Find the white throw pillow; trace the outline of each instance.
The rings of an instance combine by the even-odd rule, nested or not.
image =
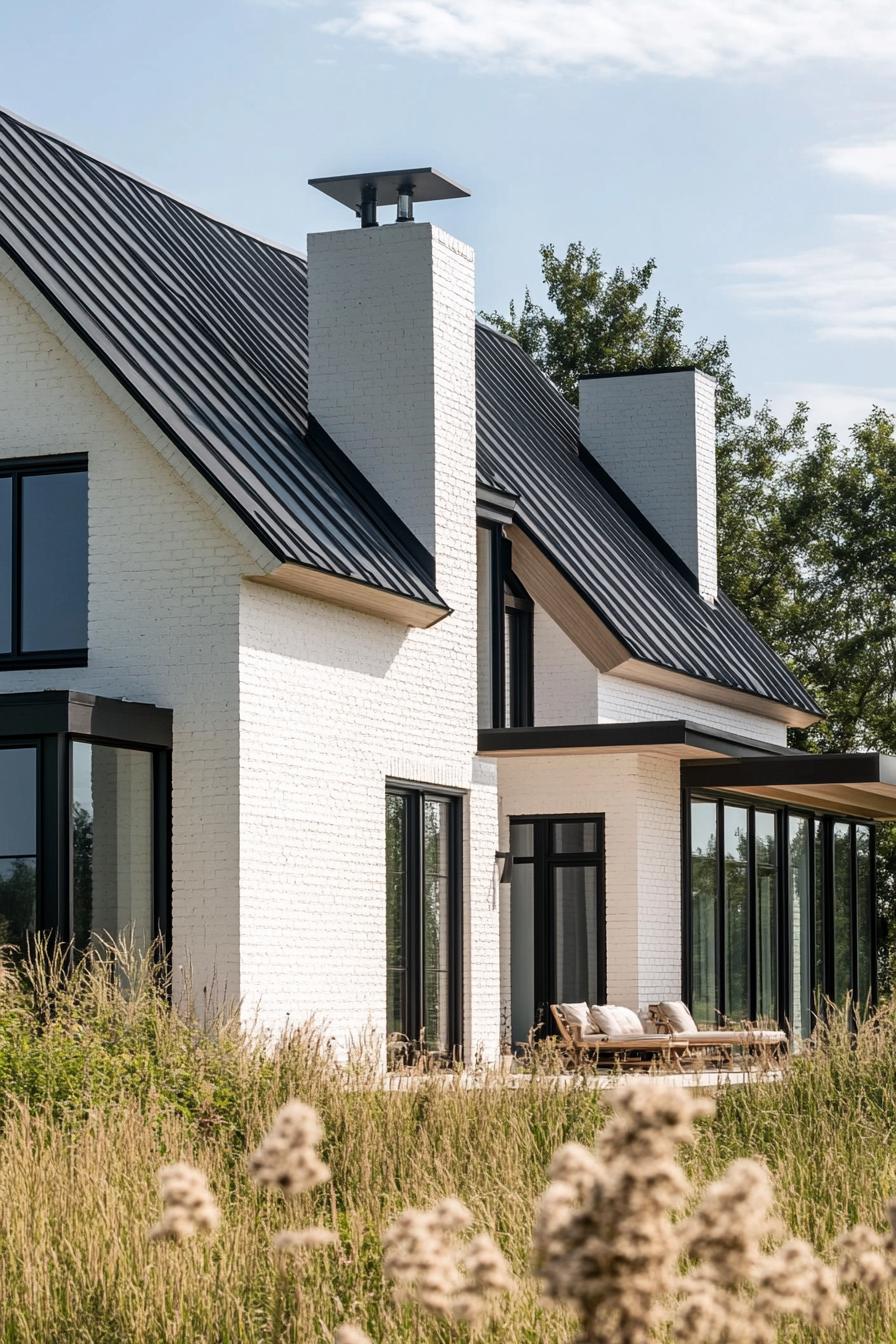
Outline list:
[[[609,1037],[617,1037],[627,1034],[617,1016],[615,1005],[592,1005],[590,1012],[590,1017],[594,1030]]]
[[[618,1005],[613,1005],[613,1011],[623,1033],[632,1036],[644,1034],[644,1027],[638,1014],[633,1009]]]
[[[575,1026],[580,1027],[584,1033],[591,1030],[588,1004],[584,1001],[580,1003],[563,1003],[558,1006],[566,1022],[570,1027]]]
[[[692,1034],[697,1033],[698,1029],[695,1020],[683,1002],[678,1001],[660,1003],[659,1007],[671,1026],[674,1032]]]

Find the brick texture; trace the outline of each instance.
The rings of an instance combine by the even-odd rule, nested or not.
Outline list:
[[[714,402],[715,381],[700,371],[682,371],[584,380],[580,383],[580,438],[698,578],[702,596],[712,602],[717,594],[717,547]]]

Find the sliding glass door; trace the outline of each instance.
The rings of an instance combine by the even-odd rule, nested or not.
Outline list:
[[[524,1043],[533,1029],[551,1031],[549,1004],[564,1002],[603,1002],[605,995],[605,924],[603,819],[594,815],[512,819],[510,828],[513,865],[511,888],[511,1027],[514,1046]]]
[[[418,789],[391,786],[386,793],[386,891],[387,1027],[394,1061],[418,1050],[448,1058],[460,1047],[460,994],[459,799]]]

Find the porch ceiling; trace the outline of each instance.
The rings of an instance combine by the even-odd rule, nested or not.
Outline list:
[[[734,735],[721,734],[709,728],[684,720],[489,729],[480,729],[478,737],[478,754],[494,758],[546,756],[577,754],[617,754],[649,751],[684,760],[717,757],[760,758],[790,755],[788,749]]]
[[[825,754],[790,753],[785,756],[765,758],[737,757],[705,763],[685,764],[682,768],[682,782],[692,788],[705,788],[772,800],[793,806],[840,812],[876,820],[896,820],[896,758],[878,753]]]

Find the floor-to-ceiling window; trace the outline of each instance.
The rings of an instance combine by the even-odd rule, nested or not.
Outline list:
[[[808,1035],[820,1000],[827,998],[842,1002],[849,997],[864,1005],[874,997],[876,944],[874,889],[874,833],[870,824],[720,796],[707,797],[690,795],[686,811],[688,846],[686,908],[687,938],[686,976],[694,1015],[702,1022],[756,1020],[789,1024],[796,1034]]]
[[[78,692],[48,691],[0,695],[0,944],[24,952],[32,934],[49,932],[80,951],[124,937],[142,949],[168,933],[170,893],[170,780],[171,712],[150,706],[95,697]]]
[[[514,1045],[525,1043],[531,1031],[550,1031],[549,1004],[564,1002],[604,1002],[606,977],[603,819],[599,816],[559,816],[511,819],[510,832],[513,863],[511,886],[511,1028]]]
[[[460,814],[458,798],[423,789],[390,785],[386,794],[386,862],[387,1026],[391,1057],[394,1063],[419,1050],[449,1059],[460,1046]]]

